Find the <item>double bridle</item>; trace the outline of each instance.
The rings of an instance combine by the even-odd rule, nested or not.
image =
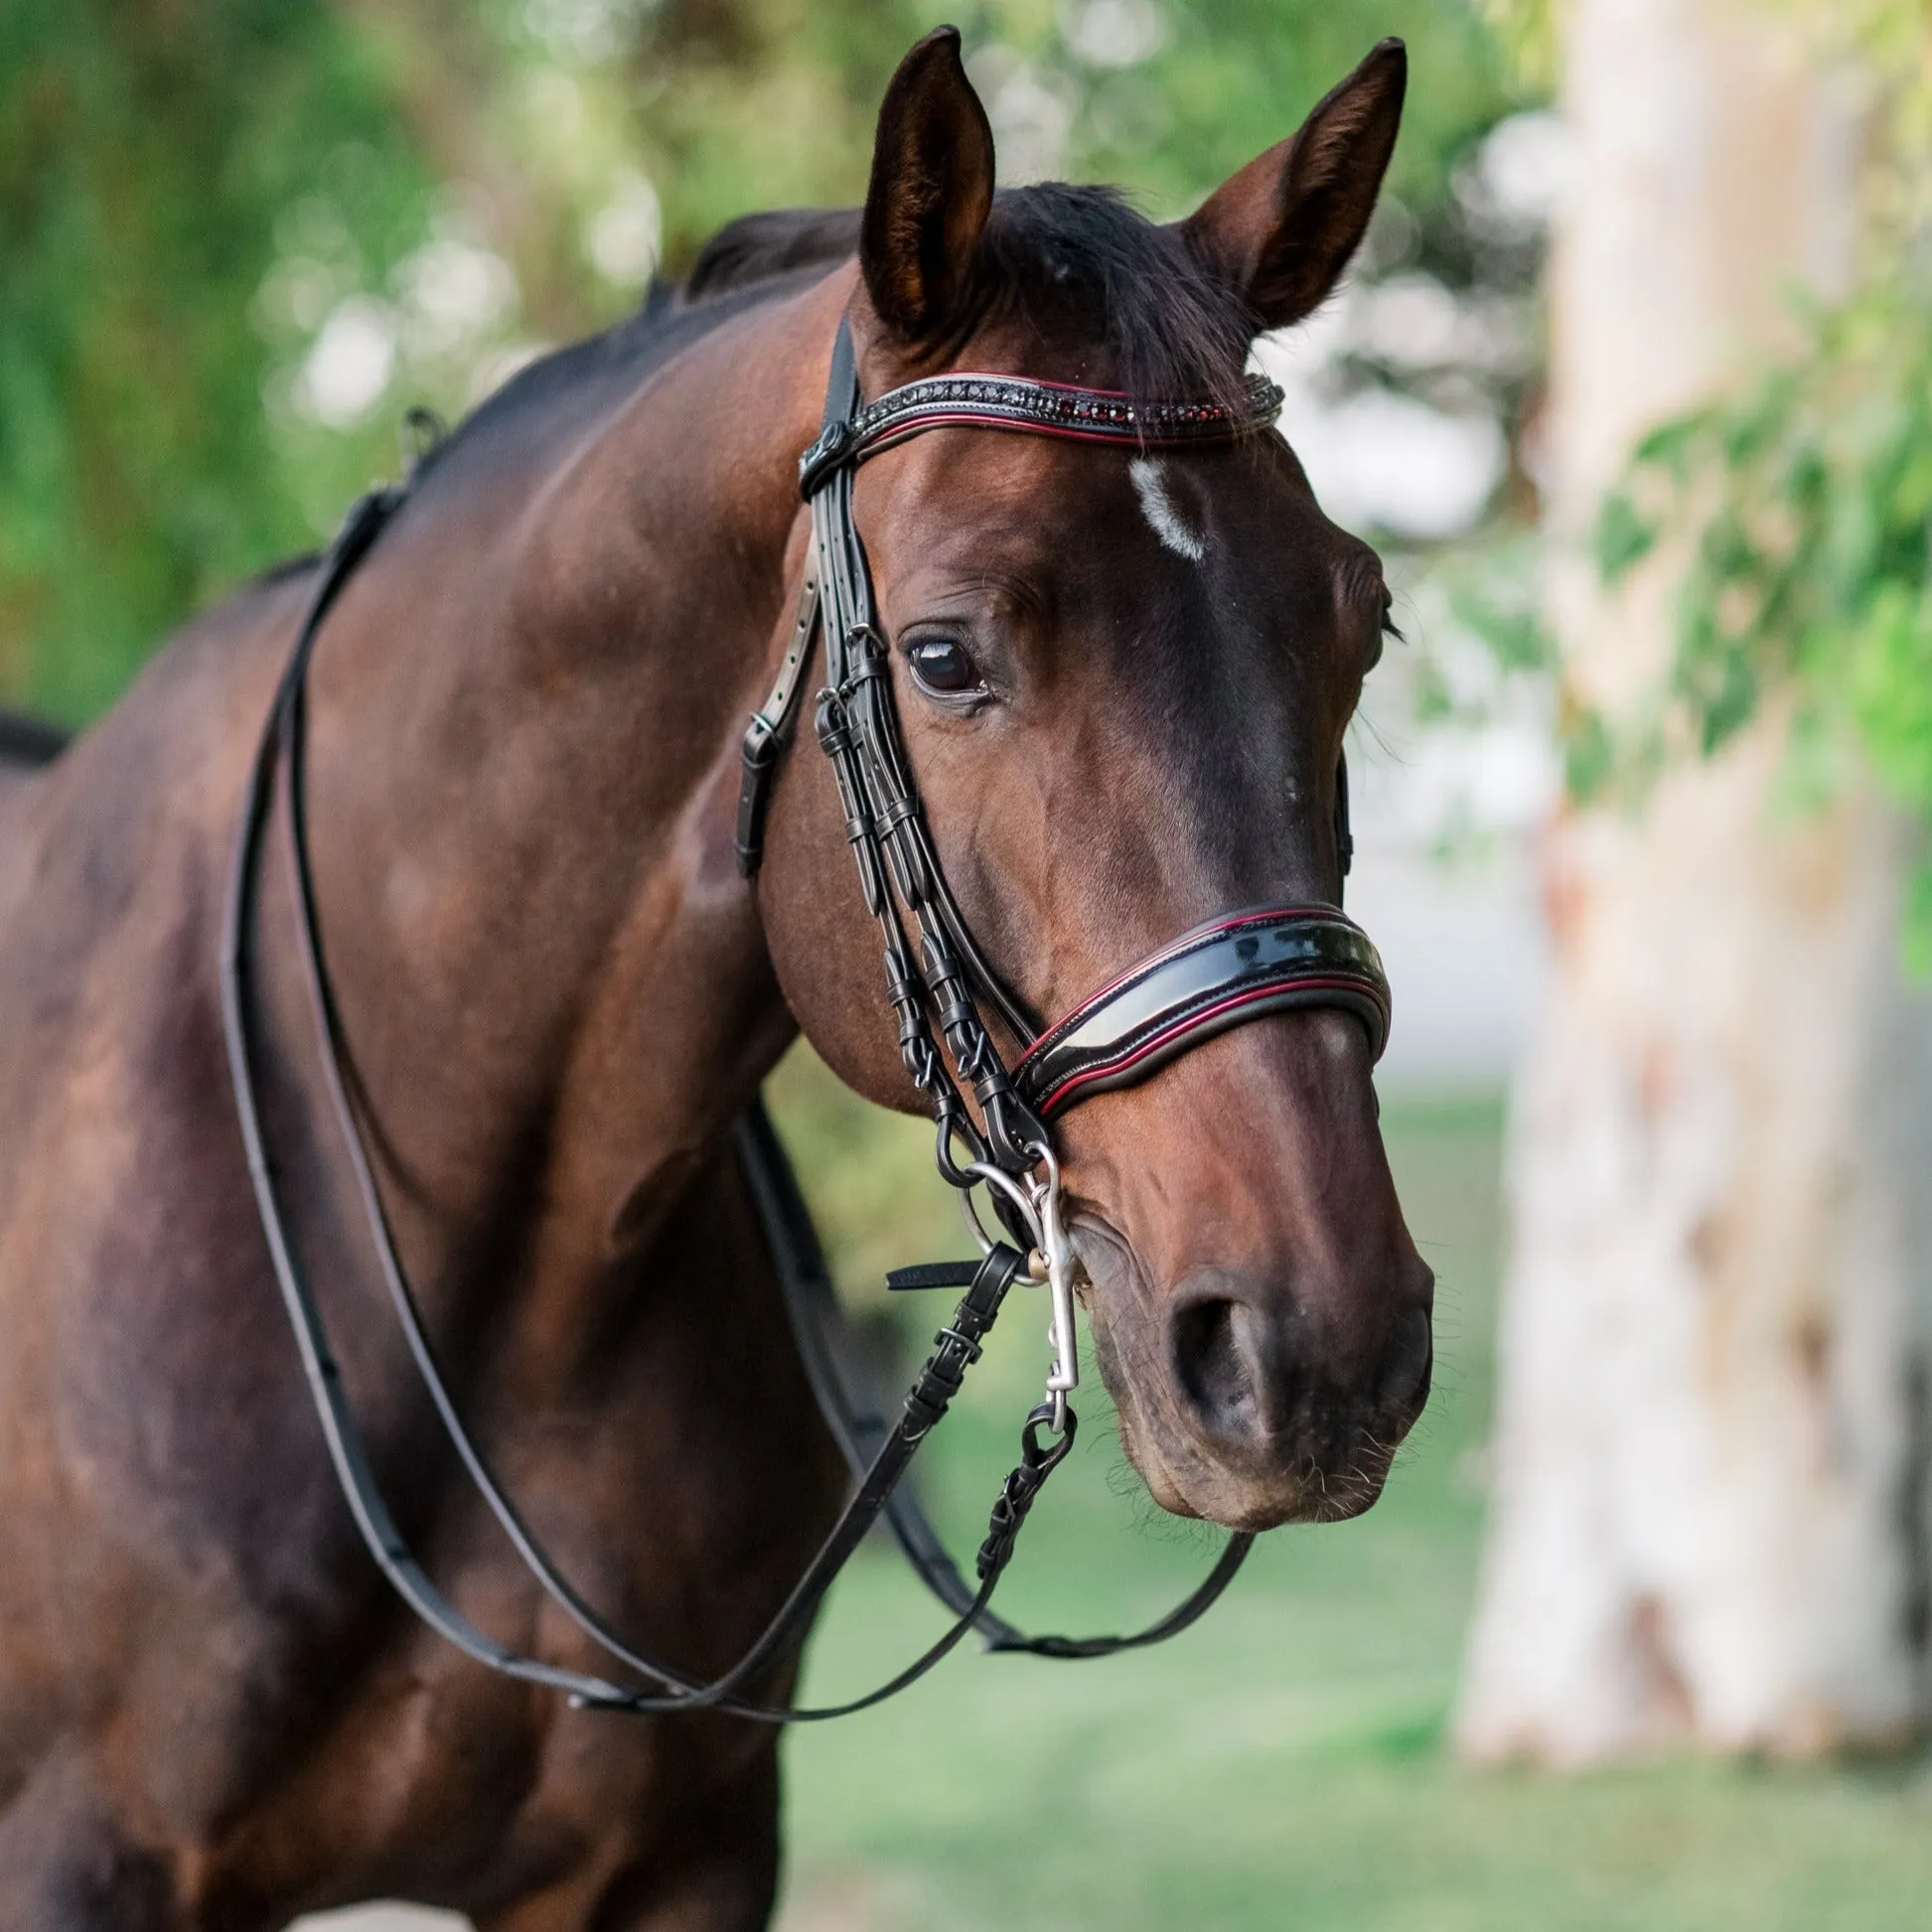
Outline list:
[[[852,1388],[843,1328],[804,1203],[760,1106],[736,1126],[736,1147],[773,1256],[807,1374],[856,1483],[832,1530],[768,1627],[733,1667],[708,1682],[638,1649],[603,1622],[539,1545],[464,1425],[398,1258],[343,1068],[343,1031],[321,945],[304,807],[306,672],[324,617],[409,487],[373,491],[355,507],[328,553],[254,757],[231,874],[221,966],[224,1040],[244,1147],[263,1231],[340,1486],[369,1552],[422,1621],[481,1663],[591,1708],[645,1714],[709,1709],[775,1722],[845,1715],[906,1689],[977,1627],[991,1648],[1063,1658],[1095,1657],[1159,1641],[1193,1623],[1232,1580],[1254,1539],[1233,1535],[1204,1583],[1170,1614],[1130,1637],[1028,1637],[992,1613],[989,1602],[1041,1484],[1071,1449],[1078,1420],[1067,1399],[1078,1384],[1074,1274],[1051,1123],[1085,1097],[1136,1083],[1214,1034],[1269,1012],[1320,1005],[1355,1013],[1379,1057],[1389,1029],[1389,988],[1373,945],[1335,906],[1246,908],[1197,928],[1124,971],[1042,1031],[981,954],[948,884],[911,775],[851,498],[854,470],[871,455],[932,429],[959,426],[1078,439],[1138,449],[1226,444],[1270,427],[1282,397],[1263,377],[1250,376],[1240,402],[1160,402],[1001,374],[955,373],[913,382],[862,405],[850,328],[840,320],[820,433],[799,463],[814,535],[795,623],[773,691],[745,732],[736,850],[747,879],[759,869],[765,814],[819,635],[826,658],[815,732],[831,765],[868,911],[879,923],[903,1065],[934,1113],[937,1168],[959,1194],[981,1259],[894,1270],[890,1287],[966,1289],[889,1428]],[[645,1685],[617,1683],[514,1653],[468,1622],[420,1567],[387,1507],[310,1286],[288,1236],[260,1116],[251,953],[260,848],[280,773],[284,777],[298,941],[326,1083],[387,1291],[415,1366],[458,1457],[534,1581],[588,1638]],[[999,1490],[969,1587],[900,1478],[962,1386],[1009,1289],[1023,1280],[1049,1287],[1053,1354],[1044,1397],[1023,1424],[1021,1458]],[[810,1709],[767,1706],[754,1695],[761,1680],[791,1653],[843,1562],[881,1517],[955,1621],[936,1643],[883,1687],[843,1705]],[[1337,770],[1336,837],[1342,871],[1349,857],[1345,773]],[[1008,1066],[981,1008],[1023,1049]],[[989,1232],[972,1198],[983,1187],[999,1227]]]

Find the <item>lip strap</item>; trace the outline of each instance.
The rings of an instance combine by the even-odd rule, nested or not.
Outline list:
[[[1391,1024],[1389,987],[1377,951],[1365,932],[1336,908],[1276,907],[1244,912],[1200,926],[1102,987],[1042,1034],[1014,1068],[1016,1090],[1044,1119],[1097,1093],[1133,1085],[1213,1034],[1272,1012],[1312,1006],[1338,1007],[1358,1016],[1368,1031],[1373,1058],[1381,1058]]]

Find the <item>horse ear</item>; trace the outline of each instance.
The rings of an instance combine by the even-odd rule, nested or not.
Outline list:
[[[1331,292],[1364,234],[1396,141],[1406,87],[1407,58],[1403,41],[1388,38],[1315,106],[1298,132],[1257,158],[1222,185],[1182,226],[1184,238],[1211,270],[1242,293],[1262,329],[1284,328],[1311,313]]]
[[[993,141],[986,115],[963,69],[958,29],[946,25],[925,36],[904,58],[888,86],[879,116],[869,188],[862,219],[859,257],[866,288],[880,320],[903,338],[925,341],[943,333],[969,297],[976,270],[979,239],[992,203],[994,167]]]

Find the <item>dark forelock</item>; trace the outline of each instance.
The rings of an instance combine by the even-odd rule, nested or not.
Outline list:
[[[1048,183],[999,194],[981,243],[995,303],[1035,315],[1046,328],[1063,313],[1085,336],[1102,344],[1118,366],[1120,384],[1135,394],[1160,399],[1238,399],[1253,329],[1240,298],[1212,277],[1174,228],[1148,223],[1116,189]]]
[[[1237,399],[1253,327],[1240,298],[1209,274],[1173,227],[1148,223],[1115,189],[1048,183],[998,193],[982,240],[983,294],[991,310],[1031,317],[1043,331],[1072,331],[1110,353],[1122,385],[1137,394],[1164,399]],[[750,215],[720,230],[700,251],[685,285],[685,300],[699,302],[813,265],[828,265],[856,251],[859,211],[797,210]]]

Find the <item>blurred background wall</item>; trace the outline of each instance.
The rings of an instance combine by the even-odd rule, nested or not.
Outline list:
[[[1360,849],[1349,904],[1384,947],[1398,998],[1383,1116],[1410,1220],[1439,1275],[1437,1392],[1380,1506],[1359,1524],[1269,1539],[1211,1629],[1093,1674],[965,1659],[894,1709],[791,1740],[789,1927],[1238,1926],[1917,1927],[1932,1889],[1932,1787],[1915,1752],[1926,1699],[1928,1090],[1911,958],[1932,964],[1924,827],[1932,797],[1932,304],[1925,294],[1932,4],[1919,0],[997,0],[958,13],[1007,180],[1116,179],[1169,218],[1282,133],[1384,33],[1410,40],[1412,99],[1388,195],[1348,287],[1303,330],[1257,346],[1324,507],[1385,550],[1407,639],[1376,673],[1350,744]],[[724,220],[754,207],[857,200],[884,77],[934,15],[887,0],[7,0],[0,8],[0,697],[79,724],[113,699],[174,621],[277,557],[315,546],[371,478],[394,474],[405,407],[459,414],[532,356],[621,316]],[[796,1055],[775,1092],[842,1281],[887,1359],[923,1340],[878,1294],[879,1269],[956,1236],[918,1127],[870,1114]],[[1204,1538],[1151,1514],[1097,1417],[1011,1588],[1028,1619],[1105,1628],[1153,1612],[1201,1565]],[[936,1511],[968,1543],[1038,1350],[1012,1335],[927,1471]],[[827,1695],[915,1644],[926,1612],[888,1563],[862,1561],[839,1590],[810,1665]],[[1643,1768],[1559,1781],[1524,1765],[1642,1761]]]

